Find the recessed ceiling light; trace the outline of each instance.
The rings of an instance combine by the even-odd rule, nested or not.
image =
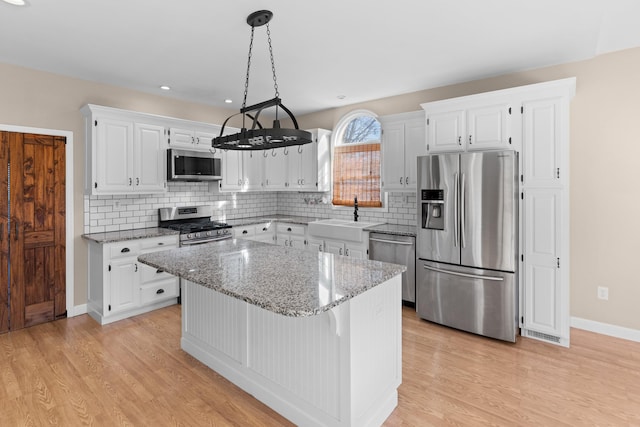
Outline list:
[[[230,103],[234,102],[230,99],[225,99],[225,101],[224,102],[229,104]]]
[[[160,85],[160,89],[167,91],[171,89],[170,87],[166,85],[162,85],[161,87]]]
[[[20,6],[24,6],[26,5],[26,1],[24,0],[2,0],[5,2],[13,5]]]

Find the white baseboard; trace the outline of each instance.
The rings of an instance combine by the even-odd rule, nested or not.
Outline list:
[[[87,313],[87,304],[82,304],[73,307],[72,310],[68,310],[67,317],[73,317]]]
[[[592,332],[637,342],[640,342],[640,330],[633,329],[599,322],[575,317],[571,317],[571,327],[586,330]]]

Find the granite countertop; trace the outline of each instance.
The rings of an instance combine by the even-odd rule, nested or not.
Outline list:
[[[222,241],[147,254],[138,257],[139,261],[190,281],[281,315],[298,317],[315,315],[328,310],[405,271],[406,266],[308,251],[239,239],[230,239]]]
[[[379,233],[393,235],[407,236],[411,236],[416,237],[417,233],[417,227],[415,226],[392,224],[383,224],[379,225],[365,228],[364,231],[374,232]]]
[[[296,216],[277,214],[276,215],[252,217],[243,218],[226,220],[226,223],[234,227],[238,227],[267,222],[281,222],[298,224],[307,225],[311,222],[321,219],[327,219],[324,218]]]
[[[158,237],[170,235],[178,235],[179,231],[177,231],[156,227],[148,228],[97,233],[83,234],[82,238],[102,244],[138,239]]]

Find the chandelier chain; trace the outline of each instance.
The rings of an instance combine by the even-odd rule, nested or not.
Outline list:
[[[274,59],[271,39],[270,32],[269,24],[267,22],[266,27],[266,31],[267,33],[269,50],[273,76],[275,95],[276,99],[277,98],[279,97],[279,93],[276,74]]]
[[[244,97],[242,107],[245,108],[247,100],[249,83],[250,70],[252,54],[252,50],[254,37],[254,28],[252,25],[251,30],[251,35],[249,49],[247,65],[246,78],[245,82]],[[243,117],[243,125],[244,123],[244,115]]]

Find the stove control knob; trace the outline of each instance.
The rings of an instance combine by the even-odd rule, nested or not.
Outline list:
[[[187,234],[187,238],[190,239],[194,236],[191,234]]]
[[[206,234],[206,236],[211,236],[212,235],[212,231],[207,231]]]
[[[218,235],[222,234],[221,233],[221,230],[217,230],[216,233]]]

